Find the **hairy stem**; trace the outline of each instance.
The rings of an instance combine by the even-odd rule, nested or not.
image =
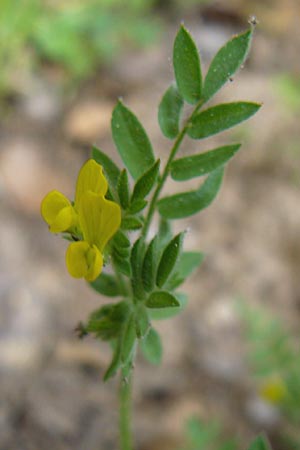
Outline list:
[[[156,208],[156,204],[162,189],[169,174],[171,164],[178,151],[181,144],[185,136],[191,121],[203,104],[202,98],[197,104],[194,110],[191,115],[187,119],[184,126],[178,135],[171,149],[170,154],[161,177],[158,182],[156,189],[154,193],[149,207],[147,216],[141,233],[141,237],[145,240]]]
[[[120,450],[133,450],[132,434],[131,425],[131,393],[132,375],[130,370],[130,373],[125,379],[122,372],[121,378],[119,394],[120,404],[120,415],[119,419],[120,435]]]

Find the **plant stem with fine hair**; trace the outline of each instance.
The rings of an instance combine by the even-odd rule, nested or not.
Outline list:
[[[131,372],[125,378],[122,372],[121,376],[119,393],[120,409],[119,425],[120,429],[120,450],[133,450],[132,434],[131,423],[131,406],[132,401],[131,397],[132,385],[132,376]]]

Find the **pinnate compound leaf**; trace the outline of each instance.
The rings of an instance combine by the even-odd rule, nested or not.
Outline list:
[[[133,193],[132,195],[131,202],[134,202],[138,200],[143,199],[147,196],[153,187],[157,179],[159,171],[160,164],[160,160],[158,159],[149,170],[146,171],[137,181],[134,187]]]
[[[171,175],[174,180],[179,181],[183,181],[208,174],[227,162],[239,149],[241,145],[239,144],[230,145],[219,147],[201,154],[181,158],[174,161],[171,166]]]
[[[176,82],[180,93],[187,103],[194,104],[200,100],[202,88],[202,80],[200,60],[198,50],[194,41],[189,33],[182,24],[175,39],[173,51],[173,63]]]
[[[162,99],[159,105],[158,115],[158,119],[160,127],[162,132],[167,138],[172,139],[176,138],[179,132],[179,123],[182,110],[184,105],[184,101],[178,91],[177,86],[171,85],[167,90]]]
[[[128,208],[129,204],[129,196],[130,198],[129,190],[129,186],[127,170],[123,169],[118,179],[117,189],[120,202],[122,208],[126,210]]]
[[[112,117],[112,130],[113,138],[119,153],[126,167],[134,179],[138,179],[141,173],[145,172],[153,165],[155,161],[151,144],[147,135],[143,127],[135,115],[119,101],[114,109]]]
[[[199,188],[198,190],[177,194],[161,199],[158,203],[158,210],[161,215],[167,219],[180,219],[195,214],[209,206],[216,196],[221,186],[224,172],[224,168],[221,167],[210,173],[204,182]]]
[[[203,91],[203,97],[205,101],[209,100],[230,78],[240,67],[244,62],[248,54],[251,42],[252,34],[252,30],[247,30],[247,31],[236,36],[235,36],[224,45],[216,54],[210,66],[204,82]]]
[[[175,296],[166,291],[157,291],[152,293],[151,293],[146,302],[146,306],[149,308],[155,308],[161,309],[159,308],[177,307],[181,305]]]
[[[150,319],[155,320],[164,320],[175,316],[179,314],[185,307],[188,299],[186,294],[176,292],[176,293],[173,294],[176,298],[179,303],[179,306],[174,307],[158,308],[153,308],[149,309],[149,313]]]
[[[140,343],[141,349],[144,356],[146,360],[155,365],[159,365],[161,361],[162,357],[162,351],[163,351],[160,337],[158,333],[155,329],[151,328],[150,330],[145,337]]]
[[[90,283],[91,287],[101,294],[111,297],[114,297],[122,295],[122,293],[116,280],[113,275],[107,274],[102,272],[100,276],[94,281]]]
[[[259,436],[249,445],[251,446],[247,449],[250,450],[271,450],[271,448],[267,441],[267,439],[263,436]]]
[[[221,104],[210,108],[196,115],[193,119],[187,132],[190,137],[194,139],[202,139],[221,132],[238,124],[248,119],[257,112],[261,105],[256,103],[248,102],[232,102],[234,103]]]
[[[234,126],[248,119],[257,112],[261,105],[256,103],[248,102],[235,102],[231,103],[221,104],[207,109],[199,113],[193,118],[187,131],[189,136],[194,139],[202,139],[218,133]]]
[[[164,250],[161,257],[158,267],[157,272],[156,283],[158,287],[163,287],[173,271],[181,252],[184,234],[185,233],[180,233],[174,237],[169,243]]]

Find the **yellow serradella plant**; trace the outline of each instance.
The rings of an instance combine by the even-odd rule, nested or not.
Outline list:
[[[103,252],[107,243],[113,236],[120,226],[121,220],[121,211],[118,204],[108,200],[104,197],[108,189],[108,185],[103,173],[102,167],[94,160],[90,159],[84,164],[79,173],[76,186],[76,191],[74,205],[61,193],[55,190],[48,193],[42,201],[41,212],[44,219],[48,224],[50,231],[55,233],[62,232],[70,232],[82,240],[71,243],[68,248],[66,254],[66,263],[69,273],[76,278],[84,278],[88,281],[92,281],[98,277],[101,272],[103,265]]]

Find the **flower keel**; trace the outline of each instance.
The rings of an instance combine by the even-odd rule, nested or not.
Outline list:
[[[102,255],[95,245],[91,245],[85,241],[75,242],[69,245],[66,254],[66,262],[67,268],[71,276],[75,278],[84,278],[88,281],[92,281],[96,279],[101,272],[103,265],[103,259]]]

